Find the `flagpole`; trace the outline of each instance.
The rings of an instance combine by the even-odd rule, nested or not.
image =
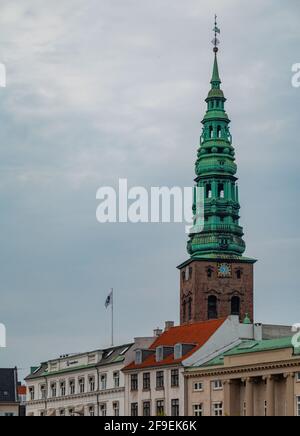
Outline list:
[[[114,344],[114,290],[113,288],[111,289],[112,295],[111,313],[111,345],[113,348]]]

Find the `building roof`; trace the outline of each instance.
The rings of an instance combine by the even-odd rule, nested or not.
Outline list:
[[[105,366],[111,364],[115,364],[120,363],[124,361],[127,353],[133,345],[132,343],[121,345],[102,350],[97,350],[90,352],[82,353],[74,355],[66,356],[46,362],[41,363],[40,367],[32,368],[32,373],[25,378],[26,381],[40,378],[41,377],[56,376],[54,375],[60,374],[74,372],[81,370]],[[96,363],[83,365],[75,365],[71,367],[62,369],[57,371],[48,371],[49,362],[56,362],[66,360],[67,358],[72,359],[80,357],[80,356],[89,355],[98,352],[103,354],[100,361]]]
[[[14,403],[18,401],[17,396],[17,370],[14,368],[10,368],[8,369],[0,369],[0,404],[3,403]]]
[[[247,341],[243,341],[238,345],[234,347],[230,350],[226,352],[221,354],[208,362],[200,366],[201,367],[224,366],[224,358],[228,356],[235,356],[253,353],[271,351],[283,349],[293,348],[292,341],[292,336],[280,338],[267,340],[256,341],[254,340]],[[300,353],[295,350],[295,355]]]
[[[182,358],[175,360],[174,357],[174,353],[170,354],[166,358],[159,362],[156,361],[155,353],[146,358],[142,364],[137,365],[134,361],[123,370],[132,370],[169,365],[178,364],[189,357],[206,343],[210,338],[221,326],[225,322],[226,318],[215,320],[204,322],[200,322],[171,328],[156,339],[156,340],[148,349],[155,351],[157,347],[164,346],[169,347],[173,347],[177,344],[193,344],[195,345],[193,349],[188,351]]]

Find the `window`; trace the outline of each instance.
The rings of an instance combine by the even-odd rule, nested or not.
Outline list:
[[[102,374],[101,376],[100,374],[100,390],[106,390],[107,388],[107,376],[106,374]]]
[[[203,387],[203,383],[201,382],[195,382],[194,385],[194,391],[198,392],[202,392],[204,390]]]
[[[195,404],[197,405],[193,405],[193,416],[198,417],[202,417],[203,415],[203,405],[201,404]]]
[[[188,302],[188,317],[190,321],[192,318],[192,298],[190,298]]]
[[[113,413],[115,417],[118,417],[120,414],[119,402],[114,402],[113,405]]]
[[[300,396],[298,396],[297,399],[297,416],[300,417]]]
[[[185,281],[185,276],[186,278],[185,274],[185,271],[182,271],[182,280]]]
[[[158,389],[162,389],[164,386],[164,372],[162,371],[157,371],[156,376],[156,388]]]
[[[90,406],[89,409],[89,416],[91,417],[95,417],[95,410],[94,406]]]
[[[151,386],[150,377],[150,373],[143,373],[143,390],[150,390]]]
[[[105,404],[101,404],[100,407],[100,416],[105,417],[107,416],[107,405]]]
[[[74,415],[74,409],[70,408],[72,409],[69,409],[69,416],[73,417]]]
[[[300,373],[299,371],[296,375],[296,381],[299,382],[300,382]]]
[[[219,403],[214,403],[213,406],[213,416],[214,416],[218,417],[223,416],[223,403],[221,402],[217,402]]]
[[[175,370],[171,370],[171,387],[178,387],[179,385],[179,370],[177,369],[173,369]]]
[[[133,417],[137,417],[138,415],[138,403],[132,403],[131,406],[131,416]]]
[[[209,138],[212,139],[213,137],[213,128],[211,125],[209,128]]]
[[[29,387],[29,393],[30,401],[34,401],[35,399],[35,391],[34,387]]]
[[[213,390],[222,390],[223,388],[223,384],[221,380],[216,380],[214,381],[213,382]]]
[[[136,350],[135,357],[135,364],[138,365],[142,364],[142,351],[140,350]]]
[[[208,268],[207,271],[207,276],[208,278],[212,278],[213,274],[213,269],[212,268]]]
[[[51,397],[54,398],[57,396],[57,385],[56,383],[52,383],[50,387],[51,393]]]
[[[157,347],[156,350],[156,362],[159,362],[163,360],[163,358],[164,352],[163,347]]]
[[[215,296],[209,296],[208,299],[208,319],[216,319],[218,318],[217,301],[217,297]]]
[[[183,320],[185,323],[186,319],[187,312],[186,308],[187,304],[186,301],[183,301]]]
[[[174,348],[174,360],[177,360],[181,358],[182,356],[182,344],[176,344]]]
[[[222,130],[221,126],[218,126],[217,129],[217,137],[220,139],[222,135]]]
[[[89,386],[90,392],[94,392],[95,390],[95,377],[89,377]]]
[[[178,417],[179,415],[179,399],[175,399],[171,400],[171,416]]]
[[[150,417],[151,415],[151,405],[149,401],[145,401],[143,404],[143,416],[146,417]]]
[[[79,381],[79,393],[81,394],[85,392],[85,380],[84,378],[80,378]]]
[[[224,184],[222,184],[222,183],[218,185],[218,197],[222,199],[225,197]]]
[[[71,380],[69,383],[70,393],[70,395],[74,395],[75,393],[75,380]]]
[[[236,272],[236,275],[237,279],[241,279],[242,277],[242,272],[239,268]]]
[[[240,298],[236,296],[233,296],[231,300],[231,315],[235,315],[240,316]]]
[[[41,399],[44,400],[47,398],[46,385],[41,385],[40,389],[41,395]]]
[[[207,184],[206,187],[206,198],[210,199],[211,197],[212,199],[212,186],[211,184]]]
[[[131,391],[137,391],[138,389],[138,374],[132,374],[131,377]]]
[[[60,382],[60,396],[64,397],[66,394],[66,385],[65,381],[61,381],[63,382]]]
[[[114,372],[113,376],[114,384],[114,388],[119,388],[120,386],[120,375],[119,371],[115,371],[117,372]]]
[[[158,400],[156,403],[156,414],[159,418],[159,416],[164,416],[165,412],[164,411],[164,400]]]
[[[267,401],[264,401],[264,416],[267,417]]]
[[[65,415],[65,410],[63,409],[62,408],[59,412],[59,416],[64,417]]]

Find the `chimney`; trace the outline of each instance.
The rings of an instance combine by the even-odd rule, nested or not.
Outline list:
[[[163,332],[162,329],[158,328],[154,330],[154,336],[157,337],[161,336]]]
[[[169,331],[172,327],[173,328],[175,324],[174,321],[166,321],[165,324],[165,332]]]

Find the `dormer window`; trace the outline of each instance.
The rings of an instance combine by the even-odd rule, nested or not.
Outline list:
[[[174,360],[177,360],[182,358],[182,344],[176,344],[174,350]]]
[[[164,356],[164,352],[163,347],[158,347],[156,350],[156,362],[159,362],[163,360]]]
[[[136,350],[135,358],[135,362],[137,366],[138,365],[142,364],[142,351],[140,350]]]

